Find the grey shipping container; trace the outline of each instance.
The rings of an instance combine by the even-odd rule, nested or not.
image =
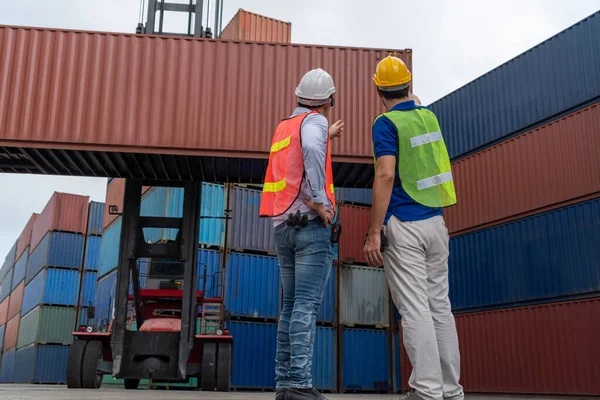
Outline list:
[[[340,286],[341,324],[347,326],[364,326],[385,327],[389,326],[389,301],[388,290],[385,278],[385,274],[383,268],[374,268],[356,265],[344,265],[341,272]]]

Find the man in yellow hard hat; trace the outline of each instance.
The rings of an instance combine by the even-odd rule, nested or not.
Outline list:
[[[404,344],[413,368],[409,383],[412,389],[404,398],[432,400],[462,400],[464,396],[460,381],[460,357],[455,323],[448,295],[448,272],[449,236],[444,222],[442,208],[456,204],[456,199],[449,159],[437,118],[430,109],[420,106],[418,99],[410,94],[411,74],[399,58],[389,56],[379,62],[373,78],[380,98],[387,111],[376,118],[372,128],[372,137],[376,171],[373,188],[373,202],[369,230],[364,250],[366,258],[371,266],[383,265],[394,302],[401,314]],[[385,248],[381,248],[383,235]]]

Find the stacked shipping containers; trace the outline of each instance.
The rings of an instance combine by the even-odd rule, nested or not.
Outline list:
[[[431,105],[438,116],[452,157],[458,204],[447,210],[446,217],[450,233],[450,294],[457,322],[462,358],[462,381],[466,391],[484,392],[600,395],[598,362],[597,317],[600,298],[600,181],[598,127],[600,123],[600,40],[600,12],[588,18]],[[406,384],[410,370],[403,347],[403,380]],[[561,55],[561,62],[554,62],[557,53]]]

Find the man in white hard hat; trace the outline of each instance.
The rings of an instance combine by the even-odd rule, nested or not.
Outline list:
[[[277,336],[276,373],[277,400],[302,400],[325,399],[322,395],[313,388],[312,375],[312,361],[317,313],[331,272],[333,259],[332,224],[335,212],[335,203],[330,148],[330,139],[338,137],[344,132],[341,120],[329,127],[327,117],[335,102],[336,88],[330,75],[322,69],[314,69],[305,74],[296,90],[298,105],[292,115],[279,123],[272,141],[269,161],[262,194],[260,211],[261,217],[271,217],[274,225],[276,250],[280,266],[283,295],[283,305],[279,320]]]

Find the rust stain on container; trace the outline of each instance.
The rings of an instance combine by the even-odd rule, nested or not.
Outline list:
[[[15,348],[17,344],[18,335],[20,320],[20,315],[17,315],[8,321],[6,325],[4,341],[3,346],[3,351],[6,351]]]
[[[389,50],[306,45],[292,45],[133,35],[0,26],[0,145],[27,148],[59,148],[64,149],[234,157],[267,159],[273,132],[279,120],[290,115],[296,104],[294,90],[304,73],[313,68],[322,67],[332,74],[339,93],[330,120],[345,119],[345,138],[333,144],[334,161],[356,162],[372,164],[371,123],[383,109],[371,79],[377,63],[389,53],[394,53],[412,67],[412,52],[408,50]]]
[[[8,317],[8,310],[10,299],[8,296],[5,300],[0,303],[0,326],[4,325],[7,321]]]
[[[23,281],[14,289],[9,298],[10,300],[8,308],[8,319],[12,318],[16,315],[20,313],[22,307],[23,297],[24,293],[25,281]]]
[[[284,43],[291,43],[291,23],[278,20],[251,12],[239,8],[238,11],[222,31],[219,39],[226,40],[257,41],[263,42]]]
[[[30,217],[25,227],[19,237],[17,241],[17,251],[16,255],[15,260],[18,260],[23,253],[30,244],[32,234],[33,226],[36,220],[39,216],[39,214],[35,213]],[[1,89],[0,91],[0,97],[1,95]]]
[[[367,262],[363,254],[364,242],[368,231],[371,208],[344,204],[340,207],[340,211],[339,221],[342,226],[342,233],[340,237],[339,248],[339,258],[344,262],[356,262],[366,264]]]
[[[445,210],[445,216],[451,235],[457,235],[523,217],[530,213],[537,213],[561,207],[571,202],[597,196],[600,191],[600,141],[598,137],[600,122],[600,103],[591,106],[454,163],[452,167],[457,191],[458,204]]]
[[[586,395],[600,395],[600,342],[597,337],[600,330],[600,298],[558,303],[455,316],[461,352],[461,383],[467,392],[500,393]],[[403,389],[408,388],[408,380],[412,369],[403,344],[401,348],[402,381]]]

